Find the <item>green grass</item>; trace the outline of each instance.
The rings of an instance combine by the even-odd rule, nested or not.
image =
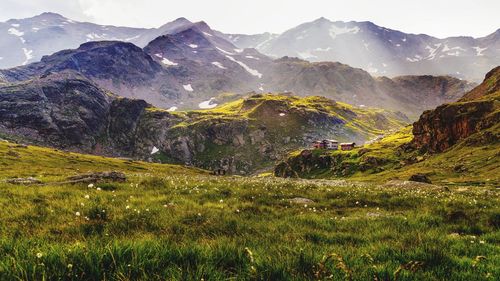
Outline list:
[[[0,280],[324,280],[374,280],[449,280],[493,280],[500,275],[500,203],[498,190],[492,187],[462,186],[449,188],[413,186],[402,188],[365,183],[319,180],[292,180],[269,177],[213,177],[200,170],[61,152],[37,147],[20,148],[0,141],[0,276]],[[129,177],[127,183],[100,183],[92,188],[84,184],[67,185],[15,186],[1,181],[15,176],[34,176],[45,182],[57,182],[77,172],[121,170]],[[315,201],[307,205],[290,203],[290,198],[305,197]]]
[[[390,134],[375,142],[347,151],[312,150],[315,158],[312,164],[322,157],[331,157],[339,160],[333,165],[309,170],[298,174],[301,178],[318,179],[326,179],[347,178],[358,181],[384,183],[390,180],[408,180],[411,175],[419,173],[427,175],[434,183],[449,185],[481,185],[500,186],[500,167],[498,159],[500,152],[500,143],[481,140],[484,135],[495,134],[500,130],[500,125],[498,124],[493,127],[473,135],[447,150],[441,153],[431,154],[422,154],[417,150],[403,151],[402,145],[409,144],[412,140],[411,125],[397,132]],[[287,162],[293,167],[301,164],[300,150],[290,153]],[[293,169],[299,171],[299,166]]]

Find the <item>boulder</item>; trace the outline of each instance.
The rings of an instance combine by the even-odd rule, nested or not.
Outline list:
[[[17,178],[7,179],[6,182],[12,184],[23,185],[40,184],[43,182],[33,177],[29,177],[27,178]]]
[[[125,182],[126,180],[126,176],[124,173],[115,171],[111,171],[109,172],[100,172],[81,174],[73,176],[67,178],[67,180],[73,183],[91,183],[111,181],[114,182]]]
[[[410,176],[409,181],[419,182],[424,183],[432,184],[431,180],[425,175],[420,173],[418,173]]]

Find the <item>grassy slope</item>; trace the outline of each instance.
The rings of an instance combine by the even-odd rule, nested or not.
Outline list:
[[[345,123],[341,134],[334,136],[341,141],[349,141],[353,139],[369,139],[381,134],[388,130],[400,128],[406,124],[403,117],[385,110],[370,108],[359,108],[343,103],[336,102],[322,97],[308,97],[302,98],[289,95],[261,94],[252,96],[246,99],[239,99],[235,101],[229,102],[211,110],[202,110],[174,113],[186,119],[173,127],[180,130],[172,134],[201,131],[208,126],[213,126],[215,120],[219,122],[226,123],[244,120],[248,122],[250,132],[264,125],[266,129],[266,141],[274,145],[278,155],[284,155],[302,144],[294,142],[283,142],[284,138],[301,139],[305,131],[314,131],[319,132],[328,131],[307,123],[307,117],[313,114],[322,114],[337,118]],[[260,144],[251,144],[246,135],[246,145],[237,147],[225,145],[218,145],[208,141],[204,144],[205,150],[195,156],[195,161],[205,163],[223,156],[229,157],[234,155],[239,161],[253,163],[253,170],[273,166],[275,161],[265,158],[259,150]],[[283,117],[279,116],[279,110],[287,114]],[[156,111],[160,109],[152,108],[148,111]]]
[[[124,172],[132,176],[140,176],[144,174],[183,174],[187,175],[204,173],[202,170],[187,168],[181,166],[171,165],[163,165],[130,160],[126,159],[109,158],[98,156],[66,152],[50,148],[32,146],[24,147],[11,143],[0,141],[0,180],[6,178],[35,176],[39,179],[45,182],[50,182],[59,181],[66,177],[80,173],[106,171],[114,170]]]
[[[173,166],[151,164],[60,152],[44,148],[9,148],[10,144],[0,142],[0,179],[16,176],[36,176],[45,181],[56,181],[78,172],[115,169],[126,172],[130,180],[125,183],[98,184],[100,191],[85,184],[68,185],[16,186],[0,182],[0,280],[201,280],[303,280],[324,279],[331,274],[334,281],[350,277],[356,280],[370,280],[376,276],[381,280],[395,280],[395,271],[400,271],[398,280],[488,280],[500,275],[500,203],[497,189],[482,187],[450,187],[451,191],[427,186],[408,186],[403,188],[331,181],[206,176],[200,171]],[[288,199],[301,196],[316,201],[307,205],[290,203]],[[422,262],[415,272],[400,269],[410,261]],[[333,253],[339,256],[326,262],[323,271],[318,270],[324,257]],[[7,156],[8,150],[18,153],[17,157]]]
[[[387,136],[378,141],[350,151],[316,151],[320,155],[344,155],[343,162],[351,164],[353,172],[348,177],[353,180],[376,182],[384,182],[394,179],[407,180],[412,174],[421,173],[426,174],[433,182],[444,184],[487,185],[498,186],[500,182],[500,167],[498,159],[500,155],[500,142],[486,145],[467,145],[468,141],[478,137],[477,133],[443,153],[430,155],[420,155],[415,151],[407,154],[398,148],[402,145],[408,143],[412,140],[411,125],[398,132]],[[308,178],[343,178],[330,169],[325,170],[314,170],[310,173],[302,176]],[[360,167],[367,158],[377,158],[381,164],[373,165],[373,169],[360,170]],[[500,129],[500,124],[488,129],[497,133]],[[463,169],[456,169],[458,165],[463,165]],[[291,156],[298,155],[295,151]],[[359,151],[369,151],[364,153]],[[413,158],[413,162],[408,160]]]

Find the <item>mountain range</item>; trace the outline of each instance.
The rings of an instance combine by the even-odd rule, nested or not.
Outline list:
[[[333,22],[323,17],[312,22],[305,23],[280,34],[265,33],[253,35],[237,34],[227,34],[212,30],[206,34],[225,39],[241,49],[254,48],[263,54],[275,58],[284,56],[295,57],[315,62],[328,61],[336,61],[366,70],[374,76],[427,75],[448,75],[476,82],[480,81],[486,72],[500,63],[500,29],[483,38],[461,37],[453,37],[441,39],[423,34],[409,34],[379,26],[370,22]],[[9,68],[38,61],[44,56],[66,49],[73,49],[86,42],[108,40],[130,42],[142,48],[159,36],[177,33],[195,24],[184,18],[180,18],[156,28],[138,28],[120,27],[75,21],[54,13],[44,13],[34,17],[23,19],[12,19],[0,24],[0,34],[4,34],[0,40],[0,68]],[[207,25],[203,21],[197,25]]]
[[[73,42],[98,39],[105,41],[92,41],[81,44],[78,48],[64,50],[42,57],[40,61],[0,71],[0,79],[13,83],[25,81],[50,74],[69,70],[78,72],[102,88],[124,97],[142,99],[156,106],[171,110],[182,109],[201,109],[212,108],[223,102],[233,100],[247,93],[290,92],[300,96],[318,95],[362,107],[378,107],[402,112],[415,119],[421,112],[446,102],[455,101],[473,86],[469,83],[450,76],[404,76],[392,78],[382,77],[375,78],[366,71],[336,62],[313,62],[291,57],[273,59],[252,48],[241,49],[226,39],[225,35],[213,30],[204,22],[193,23],[182,18],[156,29],[144,30],[97,26],[92,24],[73,22],[55,14],[43,14],[37,17],[15,22],[9,21],[10,26],[24,34],[17,40],[24,44],[31,44],[33,35],[43,30],[33,31],[34,22],[47,23],[47,31],[64,29],[63,34],[74,41],[56,38],[57,42]],[[89,39],[85,33],[96,28],[109,30]],[[125,41],[112,40],[117,38],[120,33]],[[27,25],[32,31],[23,33]]]
[[[439,39],[425,34],[410,34],[379,26],[371,22],[355,22],[331,21],[325,18],[321,18],[314,21],[302,24],[280,34],[238,35],[227,35],[226,38],[241,48],[255,48],[264,54],[274,57],[289,56],[297,57],[311,61],[337,61],[367,70],[373,75],[395,76],[402,75],[450,75],[472,81],[479,82],[489,70],[500,64],[500,29],[487,36],[480,38],[475,38],[464,36]]]

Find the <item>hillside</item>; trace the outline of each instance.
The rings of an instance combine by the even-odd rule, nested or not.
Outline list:
[[[498,273],[498,191],[492,188],[476,187],[450,187],[448,192],[442,187],[416,183],[400,186],[337,181],[294,180],[274,178],[209,176],[203,171],[174,166],[70,153],[47,148],[20,145],[0,140],[0,237],[0,280],[30,279],[41,280],[96,280],[107,279],[148,280],[187,280],[257,279],[262,280],[312,280],[329,277],[339,280],[349,277],[353,280],[386,279],[422,280],[426,279],[483,280]],[[67,177],[110,170],[123,172],[125,177],[122,181],[103,180],[96,182],[68,182]]]
[[[354,179],[374,181],[384,181],[390,179],[408,180],[412,175],[424,174],[434,182],[487,185],[499,186],[500,180],[499,160],[500,152],[500,104],[498,88],[500,73],[497,68],[486,75],[484,82],[466,95],[458,102],[442,105],[433,110],[424,112],[418,121],[401,132],[388,135],[377,141],[348,152],[314,151],[306,150],[292,154],[288,159],[278,164],[275,169],[275,175],[287,177],[324,178],[348,177]]]
[[[25,142],[47,145],[68,150],[112,156],[121,156],[172,163],[182,163],[210,169],[222,167],[232,173],[248,173],[270,165],[287,151],[295,149],[308,143],[318,137],[326,137],[334,135],[341,140],[353,140],[361,143],[378,135],[387,130],[399,128],[410,121],[402,114],[377,109],[359,108],[320,97],[301,98],[290,95],[255,94],[208,110],[174,112],[156,108],[141,100],[122,98],[103,90],[79,74],[65,72],[49,75],[40,79],[0,87],[0,136]],[[150,155],[154,148],[160,150],[154,155]],[[207,106],[211,107],[211,101],[207,101]]]

